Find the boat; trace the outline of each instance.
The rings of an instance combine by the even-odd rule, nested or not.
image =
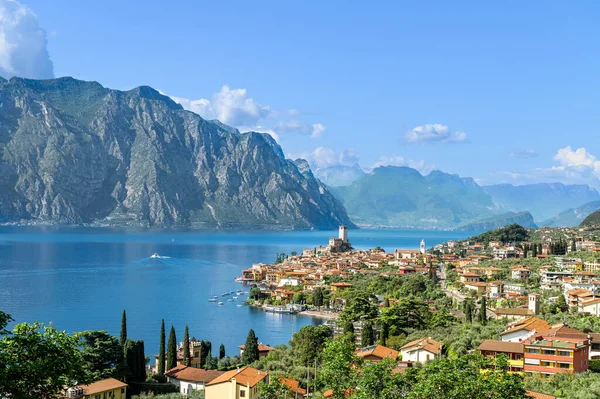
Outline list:
[[[233,302],[233,299],[228,299],[227,302]]]
[[[159,258],[161,257],[158,253],[154,253],[150,258]]]
[[[238,299],[238,296],[233,296],[233,299],[236,300]]]
[[[222,302],[218,302],[219,307],[220,306],[224,305],[224,303]]]
[[[220,296],[224,297],[229,295],[229,293],[224,293]]]
[[[283,314],[294,314],[297,312],[293,309],[291,309],[279,306],[265,306],[264,309],[267,312]]]
[[[218,299],[218,296],[214,296],[211,298],[215,299]]]
[[[211,298],[207,301],[212,302],[217,302],[217,299],[213,298]]]

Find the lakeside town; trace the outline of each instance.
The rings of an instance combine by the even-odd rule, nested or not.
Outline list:
[[[584,228],[528,230],[514,224],[462,241],[451,241],[428,248],[423,240],[418,249],[397,249],[389,253],[378,247],[366,250],[353,250],[346,225],[326,245],[304,249],[301,253],[277,254],[274,264],[255,264],[243,270],[237,281],[249,287],[248,304],[273,313],[296,313],[324,319],[321,327],[307,326],[295,333],[289,344],[274,347],[264,343],[250,329],[247,340],[226,357],[225,347],[213,348],[211,343],[191,337],[187,327],[182,340],[177,340],[173,326],[167,336],[163,319],[159,352],[127,337],[126,314],[124,310],[120,340],[102,331],[88,331],[72,337],[62,333],[82,351],[62,360],[80,364],[80,380],[90,383],[67,386],[63,378],[53,387],[70,399],[146,398],[177,394],[208,399],[267,398],[362,398],[372,387],[369,378],[379,379],[382,388],[405,393],[399,396],[368,396],[419,398],[419,386],[436,383],[435,373],[455,373],[458,383],[442,382],[449,389],[463,390],[465,379],[475,379],[481,390],[504,390],[498,398],[579,398],[575,393],[556,389],[555,380],[560,379],[562,386],[585,383],[591,387],[600,379],[600,246],[595,229]],[[15,337],[28,336],[40,326],[18,327],[12,332],[2,330],[2,342]],[[16,371],[9,368],[1,371],[7,379]],[[1,327],[10,321],[10,316],[2,313]]]

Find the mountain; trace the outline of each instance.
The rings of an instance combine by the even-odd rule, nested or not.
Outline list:
[[[594,202],[587,203],[579,207],[567,210],[560,213],[552,218],[546,220],[540,224],[541,226],[556,227],[568,226],[566,227],[578,226],[587,216],[600,209],[600,201],[592,201]]]
[[[522,212],[518,213],[510,212],[503,214],[494,216],[480,220],[462,226],[456,229],[458,230],[467,231],[486,231],[495,229],[513,224],[517,224],[526,228],[539,228],[534,222],[533,216],[528,212]]]
[[[342,204],[311,173],[305,162],[286,160],[278,144],[269,135],[252,132],[241,134],[231,127],[205,120],[146,85],[127,91],[106,89],[98,83],[65,78],[45,80],[13,78],[0,84],[0,222],[77,224],[84,223],[155,226],[328,229],[351,223]]]
[[[580,225],[582,227],[598,225],[600,225],[600,210],[597,210],[586,217]]]
[[[320,180],[328,186],[333,187],[346,186],[351,184],[366,174],[362,168],[357,164],[350,166],[338,165],[334,166],[318,168],[314,170],[314,175]]]
[[[414,228],[451,228],[493,215],[494,205],[491,198],[471,179],[436,171],[424,176],[414,169],[406,167],[383,166],[374,169],[372,173],[363,176],[348,186],[332,188],[333,193],[342,201],[354,222],[363,225]]]
[[[508,184],[485,186],[483,188],[487,194],[491,196],[497,208],[498,212],[514,212],[529,211],[534,217],[535,221],[543,221],[553,217],[566,209],[573,209],[590,202],[600,200],[600,194],[594,189],[587,185],[566,185],[559,183],[541,183],[535,184],[516,186]]]

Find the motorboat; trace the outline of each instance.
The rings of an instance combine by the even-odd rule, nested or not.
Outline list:
[[[207,301],[212,302],[217,302],[217,299],[213,298],[211,298]]]
[[[220,306],[224,305],[224,303],[222,302],[218,302],[219,307]]]
[[[161,258],[161,257],[158,253],[154,253],[150,258]]]

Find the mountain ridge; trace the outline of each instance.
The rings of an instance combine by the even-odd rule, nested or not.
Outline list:
[[[340,224],[353,225],[340,202],[311,173],[301,172],[295,162],[286,160],[281,149],[271,136],[257,132],[235,133],[228,126],[205,120],[147,85],[124,91],[105,88],[97,82],[88,82],[66,77],[46,80],[13,78],[0,83],[0,168],[0,222],[7,223],[103,224],[157,226],[296,228],[303,229],[334,229]]]

